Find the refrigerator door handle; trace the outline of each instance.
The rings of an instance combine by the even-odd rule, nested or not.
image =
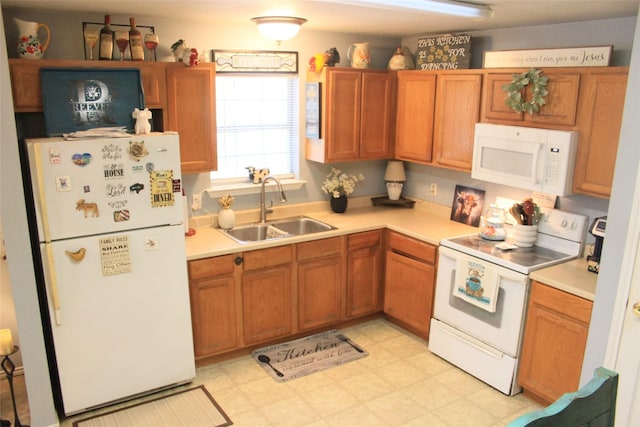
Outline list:
[[[62,324],[61,313],[61,309],[59,295],[58,290],[57,279],[53,254],[53,247],[49,244],[45,245],[47,256],[48,265],[49,271],[49,281],[52,301],[54,310],[54,314],[56,325],[60,326]]]

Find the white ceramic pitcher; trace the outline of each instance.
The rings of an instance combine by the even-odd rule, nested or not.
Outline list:
[[[17,18],[13,18],[18,28],[17,52],[20,58],[29,59],[41,59],[50,42],[50,31],[47,25],[34,22],[25,21]],[[41,27],[46,31],[46,40],[44,44],[41,43],[38,37],[38,32]]]
[[[369,44],[368,42],[364,42],[360,43],[355,43],[349,47],[347,53],[347,57],[350,61],[352,67],[355,68],[365,69],[370,67],[370,61],[371,63]]]

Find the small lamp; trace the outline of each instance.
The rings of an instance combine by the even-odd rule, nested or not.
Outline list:
[[[301,25],[308,21],[306,19],[297,17],[277,16],[265,16],[252,18],[250,20],[256,23],[261,34],[266,37],[277,42],[279,45],[281,41],[291,39],[298,33]]]
[[[406,181],[406,177],[402,161],[388,161],[386,172],[383,180],[387,181],[387,186],[388,196],[390,200],[399,200],[402,190],[403,186],[403,182]]]

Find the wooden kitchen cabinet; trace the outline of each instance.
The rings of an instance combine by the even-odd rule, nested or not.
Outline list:
[[[475,124],[479,121],[483,73],[476,70],[450,72],[399,71],[398,78],[396,122],[395,158],[408,161],[415,162],[457,170],[470,171],[473,154],[473,143]]]
[[[248,346],[288,335],[294,332],[292,319],[293,303],[293,271],[292,267],[293,257],[293,245],[284,246],[244,252],[244,270],[242,276],[242,320],[244,344]]]
[[[145,107],[152,109],[166,109],[166,99],[164,63],[128,62],[113,61],[107,62],[68,60],[37,60],[9,59],[10,70],[15,112],[43,112],[42,95],[42,90],[40,78],[40,70],[44,67],[89,68],[140,68],[145,103]]]
[[[343,237],[332,238],[296,244],[297,259],[298,323],[299,330],[311,329],[339,322],[343,319],[344,284],[343,273]]]
[[[593,196],[606,198],[610,197],[625,99],[628,71],[628,67],[608,67],[604,68],[590,68],[583,77],[581,88],[581,100],[578,112],[578,123],[580,135],[580,141],[577,151],[573,188],[574,192]]]
[[[392,114],[395,103],[394,92],[394,77],[390,72],[379,70],[360,70],[351,68],[326,67],[319,73],[307,72],[307,82],[320,82],[320,110],[320,139],[306,139],[306,159],[326,163],[359,160],[383,159],[391,157],[392,125]]]
[[[411,332],[425,339],[429,337],[430,320],[432,316],[435,287],[435,268],[437,247],[392,231],[387,231],[388,247],[386,255],[386,267],[384,305],[384,312],[391,320],[395,321]]]
[[[240,255],[223,255],[223,256],[208,258],[200,260],[188,261],[192,323],[195,355],[196,359],[202,358],[233,350],[241,347],[240,310],[240,289],[239,282],[241,270],[241,262],[236,262]]]
[[[212,171],[217,169],[217,131],[216,127],[215,64],[201,64],[196,67],[186,67],[181,63],[166,63],[167,110],[165,116],[165,130],[178,132],[180,136],[181,173],[199,173]]]
[[[482,74],[475,72],[469,73],[465,72],[447,73],[438,73],[437,81],[432,164],[452,169],[467,171],[471,171],[475,128],[475,124],[479,121],[480,111],[482,80]]]
[[[565,128],[575,126],[582,70],[575,68],[548,68],[543,70],[542,75],[549,78],[547,88],[549,94],[545,98],[546,104],[541,106],[539,112],[532,114],[514,111],[506,105],[505,101],[507,94],[501,87],[512,82],[513,74],[520,74],[530,69],[501,69],[485,71],[485,84],[483,97],[482,122],[522,126],[567,129]],[[526,91],[523,99],[531,99],[532,84],[526,86]]]
[[[551,287],[533,280],[531,291],[518,376],[518,383],[524,388],[525,393],[546,405],[554,401],[567,392],[575,392],[578,388],[593,303],[587,300]]]
[[[383,234],[382,230],[374,230],[349,235],[347,239],[347,268],[346,291],[346,318],[353,318],[382,311],[383,287],[383,251],[382,246]]]

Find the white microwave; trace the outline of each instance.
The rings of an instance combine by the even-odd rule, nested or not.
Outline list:
[[[474,145],[471,177],[477,179],[523,189],[548,193],[560,196],[571,194],[578,136],[578,132],[553,130],[481,123],[475,125]]]

